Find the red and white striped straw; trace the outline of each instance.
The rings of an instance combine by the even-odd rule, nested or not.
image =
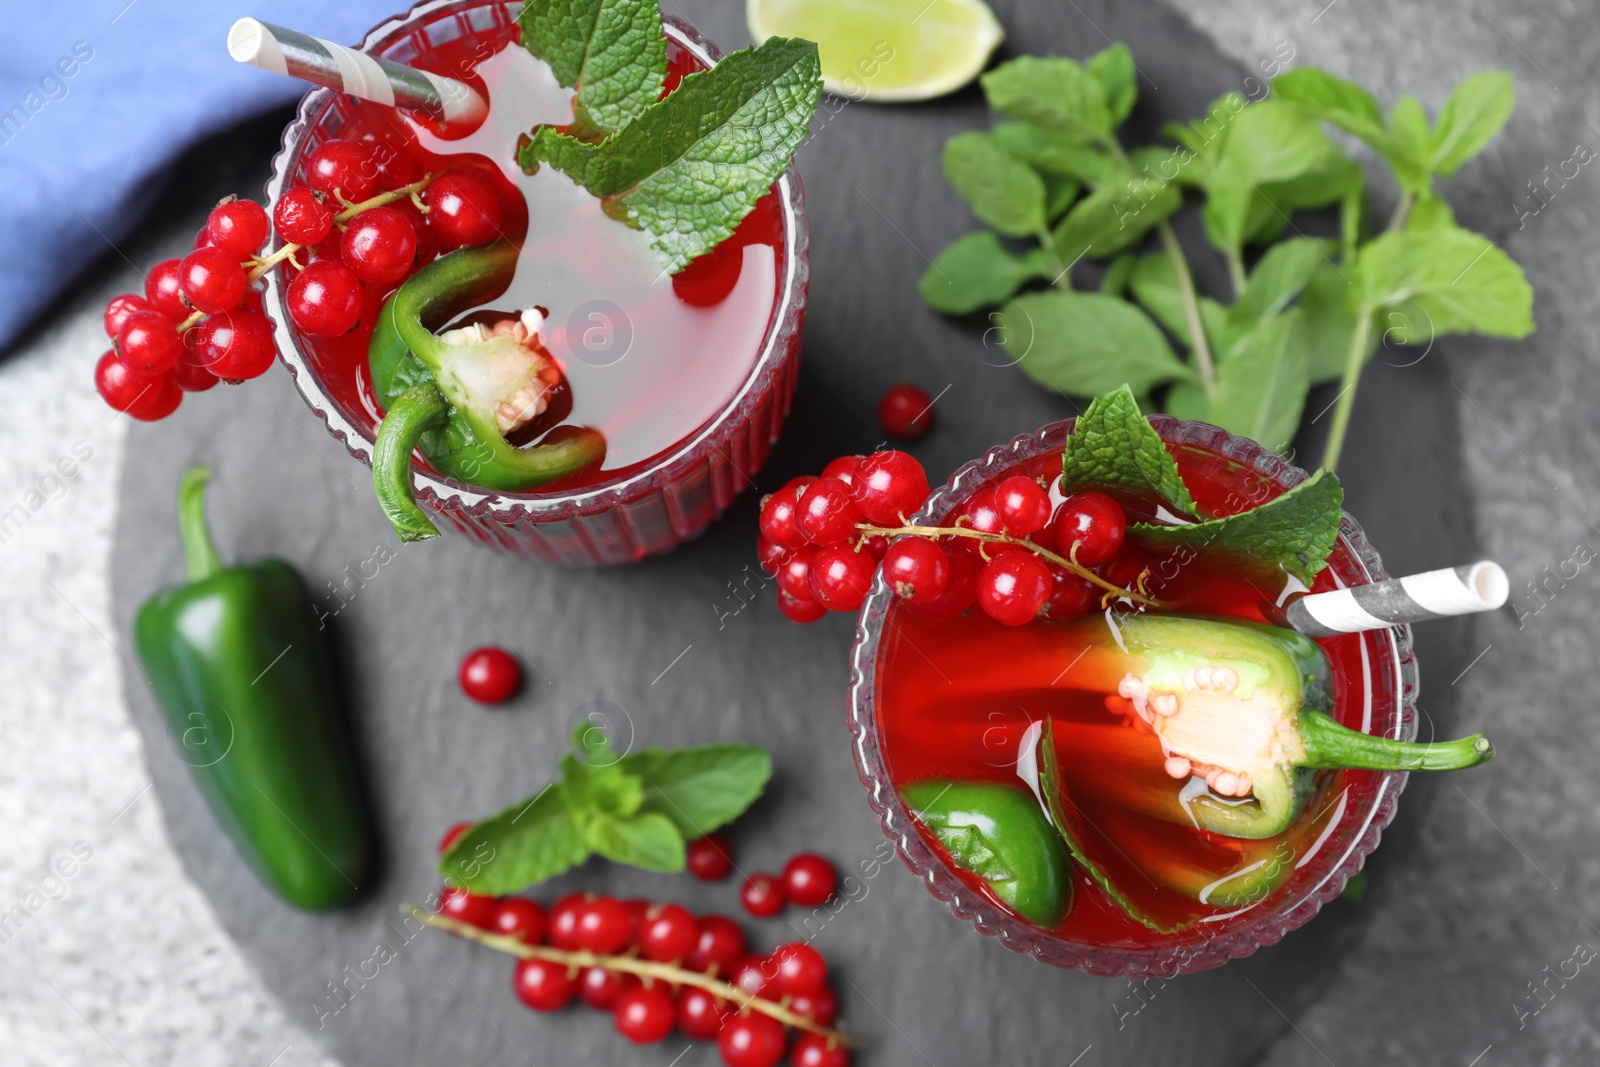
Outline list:
[[[1397,578],[1359,586],[1307,595],[1287,605],[1287,621],[1294,630],[1316,637],[1380,629],[1391,626],[1498,609],[1507,601],[1510,584],[1502,568],[1490,560]]]
[[[328,87],[383,105],[417,110],[443,122],[469,124],[479,121],[487,113],[487,103],[473,87],[463,82],[387,60],[249,17],[239,19],[228,32],[229,55],[240,62]]]

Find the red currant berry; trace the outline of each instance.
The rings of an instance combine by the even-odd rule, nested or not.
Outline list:
[[[795,597],[780,589],[777,593],[777,601],[781,613],[792,622],[799,624],[808,624],[817,622],[827,614],[828,609],[814,598],[809,595],[803,599]]]
[[[1126,531],[1126,516],[1120,505],[1106,494],[1084,490],[1067,497],[1056,510],[1048,536],[1061,554],[1085,566],[1095,566],[1109,559],[1121,545]],[[1072,551],[1075,543],[1077,547],[1075,558]]]
[[[1025,537],[1042,529],[1049,523],[1051,516],[1049,494],[1033,480],[1022,476],[1012,476],[1003,480],[995,487],[994,502],[1000,521],[1012,536]]]
[[[298,186],[286,191],[274,206],[273,221],[276,231],[284,241],[304,246],[313,246],[319,244],[328,237],[334,225],[334,211],[328,207],[321,196],[308,187]]]
[[[784,1028],[778,1021],[764,1014],[744,1013],[728,1019],[718,1037],[719,1052],[727,1067],[775,1067],[784,1055],[786,1040]]]
[[[961,615],[976,603],[978,577],[985,562],[972,550],[957,542],[944,546],[949,572],[945,588],[938,596],[929,601],[915,605],[915,610],[924,617],[938,621],[952,619]]]
[[[815,993],[794,996],[790,1005],[791,1010],[821,1026],[831,1026],[837,1017],[837,998],[832,989],[824,986]]]
[[[500,901],[493,928],[494,932],[506,936],[517,938],[529,945],[541,944],[545,933],[546,921],[544,910],[537,902],[521,897],[508,897]]]
[[[212,246],[211,237],[208,227],[202,226],[196,235],[192,244],[191,249],[195,249]]]
[[[1053,586],[1045,607],[1045,617],[1054,621],[1068,621],[1084,614],[1097,603],[1103,591],[1100,587],[1064,568],[1051,566],[1050,570]]]
[[[186,392],[199,392],[208,390],[218,384],[219,380],[212,372],[205,367],[201,356],[190,339],[200,332],[192,329],[184,338],[184,352],[179,362],[169,373],[171,380],[181,389]]]
[[[795,1043],[790,1056],[790,1063],[795,1067],[848,1067],[850,1061],[849,1052],[834,1039],[824,1035],[813,1033],[806,1033],[799,1036]]]
[[[859,541],[862,551],[872,557],[875,562],[881,563],[887,555],[889,544],[888,538],[880,533],[863,538]]]
[[[488,179],[473,171],[457,170],[444,174],[432,181],[420,196],[429,209],[426,216],[429,226],[443,251],[486,243],[499,235],[502,215],[498,192]]]
[[[1021,552],[1002,555],[988,562],[978,577],[977,602],[990,617],[1005,625],[1018,626],[1031,621],[1038,615],[1054,586],[1047,565],[1031,553]]]
[[[658,962],[670,962],[684,959],[697,945],[699,934],[698,924],[688,910],[677,904],[669,904],[652,909],[646,915],[640,930],[639,943],[644,958]]]
[[[818,550],[811,563],[808,578],[813,597],[830,611],[847,612],[858,609],[870,589],[878,565],[869,555],[847,546],[835,546]]]
[[[777,572],[776,577],[780,589],[791,597],[798,599],[813,599],[808,580],[808,576],[810,564],[817,551],[814,547],[808,546],[799,549],[787,556]]]
[[[378,163],[370,147],[355,141],[338,138],[327,140],[315,150],[307,160],[307,179],[312,189],[327,194],[331,202],[336,194],[351,203],[366,200],[377,192]]]
[[[763,572],[772,577],[776,576],[791,550],[777,545],[764,536],[758,537],[757,550],[758,562]]]
[[[791,858],[785,866],[782,876],[785,894],[788,901],[799,906],[813,907],[822,905],[832,896],[837,886],[837,874],[834,867],[825,857],[812,853],[802,853]]]
[[[438,851],[441,855],[449,851],[464,834],[471,830],[475,824],[470,821],[461,821],[450,827],[441,838],[438,844]]]
[[[705,881],[716,881],[724,878],[733,870],[732,850],[724,838],[716,834],[710,834],[689,842],[687,846],[686,863],[687,869],[695,878]]]
[[[159,312],[174,321],[182,321],[190,315],[191,309],[184,304],[181,298],[180,261],[176,259],[170,259],[159,262],[146,275],[145,292],[146,300]]]
[[[727,1002],[702,989],[694,987],[685,987],[679,998],[677,1006],[677,1027],[684,1035],[692,1040],[708,1040],[715,1037],[722,1027],[730,1009]]]
[[[176,403],[167,406],[173,394],[181,400],[181,390],[162,375],[148,376],[135,373],[119,359],[114,351],[108,351],[100,357],[95,370],[96,389],[111,408],[150,422],[163,417],[176,407]]]
[[[265,210],[260,204],[250,200],[228,198],[211,211],[206,224],[206,233],[209,244],[232,257],[236,263],[255,254],[265,242],[269,232],[269,221]]]
[[[902,537],[890,545],[882,563],[885,579],[897,597],[916,603],[924,603],[934,600],[944,591],[948,582],[950,569],[945,551],[933,541],[922,537]]]
[[[152,304],[144,298],[133,294],[125,294],[114,297],[108,304],[103,315],[104,327],[108,337],[115,339],[127,317],[135,312],[156,310]]]
[[[387,207],[377,207],[363,212],[350,222],[341,239],[341,258],[363,282],[383,288],[395,285],[406,277],[413,265],[417,248],[416,233],[410,221],[400,211]]]
[[[377,140],[373,134],[363,135],[362,142],[369,145],[377,165],[378,187],[385,192],[418,182],[423,176],[423,169],[414,156],[387,143]]]
[[[521,667],[513,656],[498,647],[484,646],[470,651],[461,662],[458,673],[459,685],[464,694],[476,702],[487,705],[499,704],[511,698],[522,685],[523,677]]]
[[[773,544],[787,550],[797,549],[809,543],[807,536],[797,524],[799,505],[796,489],[787,486],[766,497],[762,504],[760,516],[761,533]]]
[[[499,904],[494,897],[476,894],[458,886],[446,886],[441,895],[438,910],[440,914],[486,930],[494,930]]]
[[[580,948],[602,955],[619,953],[628,944],[629,924],[627,911],[617,899],[602,895],[588,901],[578,910],[574,935]]]
[[[194,352],[206,369],[218,378],[231,381],[239,381],[258,377],[271,367],[276,357],[276,349],[271,323],[262,312],[241,307],[205,317],[192,331]]]
[[[825,477],[799,490],[796,524],[812,543],[823,546],[841,545],[854,534],[856,523],[862,519],[861,511],[850,495],[850,487],[839,480]]]
[[[776,970],[771,982],[772,987],[777,994],[790,996],[813,995],[825,987],[828,967],[823,956],[811,946],[803,942],[792,942],[780,946],[773,953]]]
[[[793,489],[797,495],[806,487],[814,483],[819,480],[818,476],[812,475],[799,475],[786,482],[782,488],[787,489]]]
[[[857,455],[839,457],[830,462],[823,470],[822,478],[829,478],[837,480],[848,486],[853,486],[862,461],[864,457]]]
[[[910,383],[900,383],[890,387],[883,395],[878,406],[878,418],[883,428],[891,437],[909,440],[923,437],[933,426],[933,401],[925,391]]]
[[[549,910],[547,917],[547,936],[552,946],[569,952],[579,948],[576,937],[578,916],[581,909],[588,901],[590,895],[582,893],[572,893],[556,901]]]
[[[694,307],[709,307],[718,304],[730,294],[737,284],[741,272],[745,246],[732,240],[725,240],[713,249],[693,260],[671,278],[674,291],[680,300]]]
[[[660,1042],[672,1031],[676,1018],[676,1008],[672,997],[663,984],[658,982],[647,986],[640,986],[626,990],[619,997],[613,1011],[613,1023],[618,1032],[632,1042],[642,1044]]]
[[[776,963],[770,956],[757,956],[753,955],[743,958],[733,972],[728,982],[751,996],[762,996],[776,973]]]
[[[591,966],[582,969],[578,977],[579,994],[586,1004],[595,1009],[609,1011],[614,1007],[624,992],[641,984],[636,976],[608,970],[599,966]]]
[[[148,376],[163,375],[177,364],[183,353],[183,345],[173,324],[167,317],[154,310],[131,313],[124,321],[116,342],[116,349],[123,362],[135,373]]]
[[[858,470],[857,478],[851,487],[852,494],[868,519],[877,525],[894,526],[920,509],[929,492],[927,476],[920,463],[906,453],[895,451],[880,451],[863,459]]]
[[[342,263],[331,259],[318,259],[309,264],[289,285],[287,295],[289,315],[297,327],[313,337],[337,337],[349,332],[359,321],[362,309],[361,283],[356,274]]]
[[[779,878],[770,874],[758,873],[747,878],[741,887],[740,894],[741,903],[747,912],[757,917],[768,918],[776,915],[784,908],[785,898],[783,884]]]
[[[419,269],[437,257],[439,253],[438,245],[427,225],[425,218],[415,205],[408,200],[394,202],[389,207],[403,215],[410,224],[417,240],[412,266],[413,270]]]
[[[966,520],[958,523],[953,521],[946,524],[989,534],[1004,534],[1006,530],[995,499],[995,487],[985,487],[979,489],[961,505],[956,514]],[[986,544],[986,548],[994,547]]]
[[[720,915],[708,915],[700,918],[698,925],[698,937],[695,945],[685,958],[685,967],[700,972],[713,968],[717,974],[730,975],[744,957],[746,944],[743,932],[735,922]]]
[[[564,1008],[572,999],[577,990],[577,981],[566,964],[544,959],[519,959],[513,971],[513,990],[519,1000],[533,1010],[548,1012]]]

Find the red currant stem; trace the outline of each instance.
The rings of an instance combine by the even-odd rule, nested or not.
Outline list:
[[[1116,585],[1071,559],[1061,556],[1027,540],[959,527],[934,527],[910,525],[888,528],[858,523],[857,529],[867,534],[892,537],[904,534],[923,536],[936,540],[942,537],[963,537],[987,543],[1013,544],[1027,549],[1046,561],[1061,567],[1115,595],[1151,609],[1163,609],[1169,606],[1162,601]]]
[[[176,325],[175,330],[181,336],[200,322],[204,317],[204,313],[197,310],[191,313],[188,317]]]
[[[598,966],[610,971],[629,973],[675,985],[695,986],[717,997],[769,1016],[787,1026],[818,1034],[849,1047],[857,1047],[859,1042],[837,1030],[822,1026],[776,1002],[749,994],[741,988],[700,973],[670,964],[642,960],[632,956],[601,955],[585,950],[569,951],[541,945],[530,945],[515,937],[495,934],[456,919],[426,911],[414,905],[402,904],[401,911],[428,925],[496,950],[527,959],[542,959],[566,964],[571,968]]]

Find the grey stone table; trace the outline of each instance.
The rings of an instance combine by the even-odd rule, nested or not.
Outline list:
[[[8,416],[0,425],[0,502],[29,502],[27,522],[7,534],[0,644],[8,679],[0,801],[12,844],[0,858],[0,909],[24,902],[29,920],[0,946],[0,1042],[8,1063],[365,1063],[670,1062],[683,1043],[633,1053],[592,1013],[533,1018],[510,1001],[504,961],[440,937],[418,937],[337,1015],[312,1009],[325,984],[370,955],[396,901],[428,892],[430,840],[454,817],[492,810],[549,774],[564,725],[597,699],[622,709],[644,743],[747,737],[774,744],[780,772],[769,795],[736,829],[741,858],[768,868],[802,842],[851,865],[882,841],[855,782],[841,723],[846,620],[796,631],[761,602],[718,624],[718,604],[750,555],[752,499],[697,544],[634,569],[579,574],[507,562],[449,542],[399,552],[336,618],[386,845],[382,878],[366,906],[329,920],[286,915],[237,869],[159,731],[127,654],[127,617],[137,599],[179,573],[167,516],[177,471],[197,457],[217,466],[216,526],[234,555],[285,554],[320,588],[389,543],[361,476],[275,373],[255,385],[199,397],[166,424],[129,430],[86,390],[104,298],[134,285],[132,268],[185,248],[206,203],[225,190],[258,188],[279,120],[268,118],[195,155],[147,226],[80,286],[2,368]],[[1594,313],[1586,219],[1600,204],[1587,172],[1532,201],[1524,186],[1595,140],[1584,28],[1593,9],[1529,12],[1503,4],[1416,5],[1378,15],[1359,0],[1295,4],[1190,5],[996,5],[1014,47],[1081,54],[1128,39],[1145,75],[1140,122],[1191,111],[1290,43],[1297,59],[1349,73],[1388,98],[1410,90],[1434,107],[1460,76],[1493,65],[1515,72],[1522,102],[1506,134],[1449,191],[1462,222],[1499,239],[1530,272],[1542,331],[1528,343],[1441,342],[1419,364],[1368,371],[1345,469],[1351,507],[1397,572],[1483,551],[1511,569],[1518,611],[1419,634],[1424,708],[1440,731],[1480,725],[1494,733],[1500,758],[1476,774],[1412,785],[1378,855],[1363,906],[1337,905],[1278,947],[1217,972],[1171,982],[1135,1015],[1124,983],[1047,970],[976,937],[892,865],[817,938],[837,965],[846,1016],[872,1043],[860,1063],[962,1064],[993,1055],[1024,1063],[1567,1063],[1594,1059],[1599,988],[1585,972],[1530,994],[1581,945],[1594,945],[1596,739],[1567,725],[1597,629],[1588,571],[1566,561],[1591,556],[1594,362],[1579,333]],[[929,315],[912,286],[928,257],[971,224],[934,163],[942,138],[983,118],[971,92],[932,105],[844,108],[804,150],[815,268],[801,396],[764,486],[844,450],[873,446],[872,398],[902,376],[941,390],[940,429],[917,449],[931,470],[945,471],[997,440],[1072,411],[1006,369],[985,366],[977,330]],[[481,640],[512,643],[546,676],[504,712],[465,708],[449,682],[456,654]],[[678,897],[697,908],[733,908],[732,890],[595,867],[563,882]],[[703,0],[682,12],[726,46],[746,40],[738,10]],[[77,849],[72,877],[46,878],[47,866]],[[764,944],[787,935],[775,922],[750,924]]]

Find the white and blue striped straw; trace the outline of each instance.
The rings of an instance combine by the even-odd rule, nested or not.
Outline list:
[[[1495,610],[1507,601],[1510,584],[1502,568],[1490,560],[1423,573],[1348,588],[1307,595],[1291,603],[1285,610],[1290,627],[1313,638],[1358,632],[1446,617]]]
[[[235,21],[228,34],[229,54],[237,61],[341,91],[382,105],[414,109],[443,122],[470,124],[485,116],[488,104],[473,87],[461,81],[427,72],[248,17]]]

